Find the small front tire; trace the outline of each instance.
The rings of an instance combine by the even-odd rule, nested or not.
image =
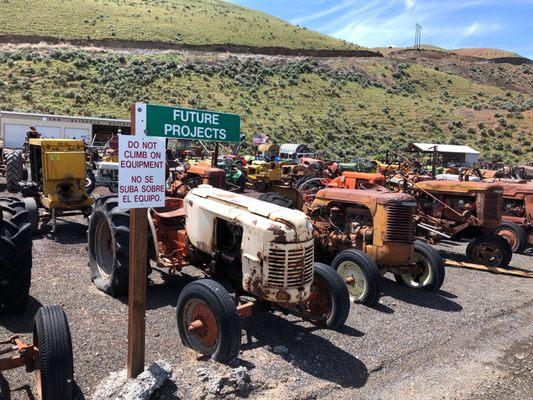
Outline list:
[[[378,302],[381,294],[380,285],[380,276],[378,267],[373,259],[361,250],[353,249],[342,250],[332,261],[332,268],[336,270],[346,285],[350,296],[355,302],[370,306],[375,306]]]
[[[74,383],[72,343],[68,321],[63,309],[59,305],[43,306],[38,311],[34,319],[34,345],[39,349],[39,358],[36,373],[37,387],[41,400],[68,400],[72,399],[72,395]]]
[[[240,321],[235,303],[229,292],[218,282],[208,279],[201,279],[187,285],[180,293],[177,304],[177,323],[179,332],[183,345],[190,348],[219,362],[227,362],[238,356],[241,344],[241,336]]]
[[[496,228],[495,233],[504,238],[508,242],[511,247],[513,253],[519,253],[523,252],[528,242],[527,238],[527,234],[524,228],[514,222],[507,221],[503,222]]]
[[[425,242],[418,240],[414,242],[414,260],[417,266],[416,271],[405,273],[400,275],[395,274],[396,281],[400,284],[404,284],[412,288],[419,289],[423,289],[430,292],[434,292],[438,291],[444,282],[445,274],[445,267],[443,259],[437,251]]]
[[[466,255],[469,261],[491,267],[496,267],[507,268],[512,258],[512,249],[508,242],[502,237],[496,234],[492,234],[490,235],[477,237],[470,241],[466,250]]]

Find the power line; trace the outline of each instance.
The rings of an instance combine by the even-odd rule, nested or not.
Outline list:
[[[415,25],[415,37],[414,48],[419,49],[420,49],[421,43],[421,34],[422,26],[417,23]]]

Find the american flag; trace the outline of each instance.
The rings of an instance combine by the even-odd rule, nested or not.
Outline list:
[[[254,136],[253,134],[253,145],[258,145],[265,144],[268,140],[268,136],[264,135],[255,134]]]

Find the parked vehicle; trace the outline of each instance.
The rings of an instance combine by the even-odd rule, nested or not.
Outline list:
[[[494,182],[503,185],[502,220],[500,225],[496,228],[496,232],[507,240],[515,253],[523,252],[529,246],[533,246],[533,183],[529,183],[525,181],[498,180]]]
[[[147,253],[158,266],[174,273],[191,264],[204,272],[208,279],[201,279],[187,285],[180,293],[177,304],[178,327],[183,344],[218,361],[226,361],[238,356],[241,340],[239,317],[247,316],[256,305],[298,315],[316,324],[334,329],[344,325],[349,309],[349,294],[341,278],[328,266],[314,261],[313,226],[304,213],[208,186],[200,186],[189,191],[184,198],[168,197],[165,208],[148,210],[151,242]],[[88,234],[89,263],[93,282],[101,290],[114,296],[124,295],[128,290],[129,247],[129,211],[118,208],[118,201],[114,195],[98,198],[90,219]]]
[[[86,190],[86,164],[85,145],[82,140],[64,139],[28,139],[27,152],[17,151],[11,152],[8,161],[7,180],[18,181],[18,190],[25,198],[26,208],[31,214],[32,227],[35,231],[38,227],[39,221],[44,222],[52,221],[52,232],[55,232],[57,216],[75,215],[80,214],[87,216],[91,213],[92,198]],[[39,217],[38,208],[43,208],[46,212]],[[21,171],[28,171],[26,180],[22,180],[24,177]]]
[[[261,195],[260,199],[288,207],[295,207],[302,210],[310,217],[314,227],[315,247],[319,259],[329,261],[346,283],[350,294],[354,301],[371,306],[376,305],[380,296],[380,277],[388,272],[393,273],[397,282],[413,288],[436,291],[442,286],[445,276],[444,263],[438,252],[424,242],[415,239],[415,225],[413,217],[417,205],[415,199],[407,194],[390,192],[381,186],[366,190],[336,188],[327,188],[319,190],[313,198],[306,202],[306,198],[299,191],[276,188],[279,192],[272,192]]]

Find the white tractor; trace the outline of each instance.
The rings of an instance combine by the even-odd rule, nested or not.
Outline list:
[[[347,288],[342,279],[330,266],[314,262],[313,225],[304,213],[204,185],[188,192],[184,199],[167,198],[167,208],[149,210],[150,240],[148,253],[157,266],[174,273],[191,264],[203,271],[207,279],[200,279],[188,284],[181,292],[177,304],[178,328],[183,344],[218,361],[227,361],[237,356],[240,348],[241,338],[239,318],[250,316],[255,306],[297,315],[318,325],[333,329],[343,326],[347,318],[350,304]],[[90,221],[88,235],[92,279],[98,288],[114,296],[126,294],[128,285],[129,211],[120,209],[115,195],[97,199]]]

